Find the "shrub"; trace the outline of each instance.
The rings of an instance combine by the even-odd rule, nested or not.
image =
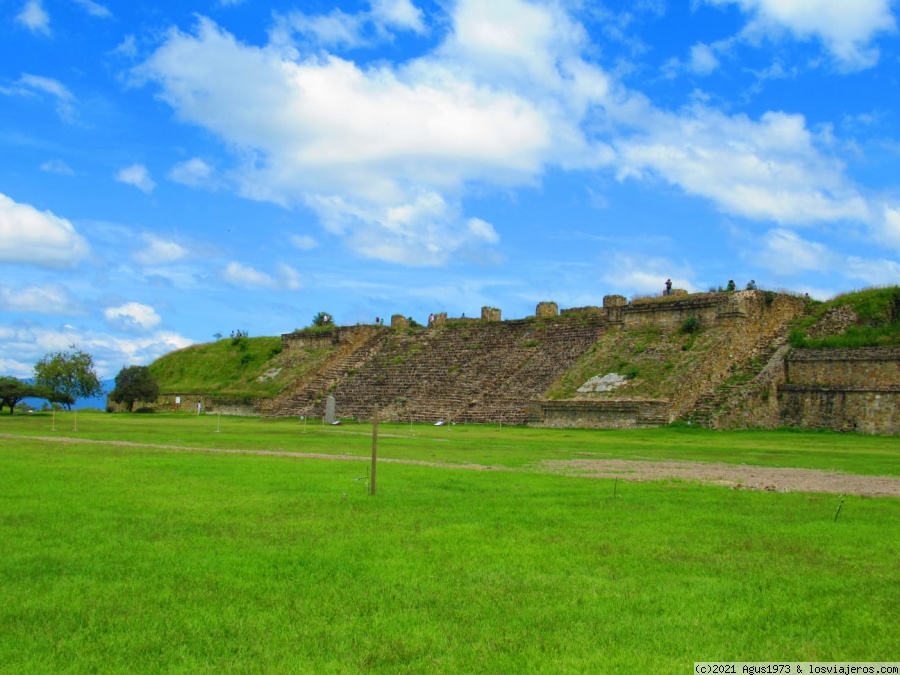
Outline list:
[[[684,319],[679,329],[679,334],[692,334],[698,332],[701,327],[701,322],[697,316],[692,316]]]

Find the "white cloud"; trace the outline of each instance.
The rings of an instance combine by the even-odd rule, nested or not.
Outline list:
[[[639,124],[643,133],[620,142],[620,178],[657,175],[693,194],[709,199],[725,212],[757,220],[769,220],[786,224],[805,224],[846,219],[867,222],[870,217],[869,206],[844,175],[842,164],[819,150],[802,116],[775,112],[765,113],[757,122],[743,115],[729,116],[705,106],[695,106],[677,115],[663,112],[638,104],[618,111],[632,124]]]
[[[383,26],[409,30],[419,33],[425,32],[425,28],[422,11],[409,0],[370,0],[371,12],[374,20]]]
[[[300,274],[284,263],[277,265],[277,278],[232,260],[222,271],[222,278],[227,282],[237,287],[277,290],[296,290],[301,287]]]
[[[104,310],[104,317],[111,325],[122,330],[134,332],[145,332],[158,326],[161,322],[161,318],[152,307],[136,302],[130,302],[117,307],[109,307]]]
[[[82,313],[79,303],[69,292],[65,287],[59,284],[50,283],[42,286],[30,286],[22,288],[14,288],[0,285],[0,309],[16,312],[69,315]]]
[[[48,35],[50,34],[50,17],[44,9],[41,0],[28,0],[25,4],[20,12],[16,17],[16,21],[33,32]]]
[[[64,121],[71,122],[74,114],[74,105],[75,98],[65,85],[55,79],[25,73],[20,76],[19,83],[20,88],[17,93],[28,94],[41,93],[50,95],[55,99],[57,112]]]
[[[192,159],[179,163],[172,168],[168,175],[169,179],[179,183],[193,187],[213,187],[212,178],[215,170],[206,162],[199,158],[192,158]]]
[[[318,246],[318,242],[313,237],[306,235],[291,235],[290,240],[291,244],[298,249],[306,251],[314,249]]]
[[[138,51],[136,37],[132,34],[128,34],[123,39],[110,53],[127,58],[132,58],[136,56]]]
[[[79,5],[92,16],[100,18],[112,18],[112,12],[105,6],[95,2],[92,0],[74,0]]]
[[[719,61],[713,49],[707,44],[699,43],[691,47],[689,67],[695,73],[701,75],[707,75],[711,73],[719,67]]]
[[[754,39],[769,36],[780,27],[800,39],[818,38],[842,68],[853,70],[869,67],[878,61],[878,50],[870,45],[878,34],[896,31],[896,24],[892,14],[890,0],[856,0],[844,2],[832,0],[705,0],[712,5],[737,4],[751,19],[743,32],[745,36]]]
[[[61,268],[72,267],[87,256],[89,250],[87,242],[76,231],[71,222],[48,211],[42,212],[27,204],[20,204],[0,193],[0,261],[8,263],[21,263],[50,268]]]
[[[883,207],[882,217],[878,239],[883,243],[896,250],[900,250],[900,205],[888,205]]]
[[[833,269],[836,262],[834,257],[827,247],[820,243],[808,241],[802,238],[794,232],[782,229],[775,229],[768,232],[762,240],[762,246],[757,255],[757,263],[782,276],[791,276],[811,271],[821,272]]]
[[[230,173],[241,195],[289,207],[306,206],[316,211],[323,226],[359,255],[412,265],[442,265],[459,252],[497,243],[496,232],[462,207],[468,190],[536,185],[548,168],[577,169],[615,168],[620,179],[664,180],[690,194],[708,200],[724,213],[781,226],[850,221],[876,228],[877,212],[847,176],[826,134],[812,132],[803,116],[772,110],[755,117],[725,114],[702,102],[678,111],[664,111],[616,83],[585,55],[591,46],[586,31],[556,2],[460,0],[451,6],[447,36],[429,53],[395,66],[381,61],[366,68],[321,50],[323,44],[357,44],[361,25],[377,12],[415,8],[407,3],[371,3],[372,13],[283,16],[265,47],[243,44],[211,21],[201,17],[193,35],[173,29],[153,55],[134,73],[161,86],[160,94],[182,120],[208,129],[233,150],[238,167]],[[729,46],[727,41],[694,45],[688,67],[705,74],[718,67],[718,55]],[[205,180],[205,163],[178,167],[182,181]],[[761,15],[770,5],[762,0],[741,0],[743,10]],[[319,41],[315,49],[294,44],[291,36],[299,30]]]
[[[469,230],[475,237],[490,243],[495,244],[499,242],[500,238],[491,224],[479,218],[469,218],[468,223]]]
[[[286,264],[282,263],[277,266],[279,281],[279,287],[286,290],[297,290],[301,288],[302,284],[300,274],[294,269]]]
[[[584,167],[601,165],[613,157],[608,147],[587,140],[581,126],[587,110],[609,92],[607,76],[576,55],[585,33],[558,9],[512,0],[503,0],[503,12],[486,3],[463,2],[456,8],[454,37],[435,53],[396,67],[381,64],[364,69],[331,54],[302,57],[280,45],[258,48],[242,44],[207,19],[200,19],[195,36],[174,31],[137,73],[161,84],[163,97],[183,119],[211,130],[248,159],[237,172],[242,195],[287,206],[306,204],[317,210],[330,231],[347,234],[346,244],[363,255],[419,264],[442,264],[458,248],[477,243],[458,202],[467,185],[481,182],[504,186],[536,183],[545,166]],[[404,211],[420,214],[400,224],[395,217]]]
[[[175,242],[165,240],[150,234],[145,234],[141,237],[144,243],[143,247],[133,252],[132,256],[135,261],[142,265],[148,266],[166,264],[182,259],[187,253],[187,249],[181,245]]]
[[[194,342],[174,332],[160,331],[145,335],[120,335],[94,331],[66,325],[59,328],[49,328],[33,323],[25,325],[0,325],[0,364],[4,371],[19,377],[32,376],[34,363],[49,352],[68,349],[73,343],[93,356],[96,369],[101,379],[113,378],[124,365],[147,365],[166,353],[189,346]]]
[[[134,164],[120,169],[115,176],[115,179],[120,182],[131,185],[148,194],[154,190],[156,185],[152,179],[147,168],[142,164]]]
[[[74,172],[64,161],[57,159],[53,159],[45,162],[40,165],[41,170],[49,173],[53,173],[65,175],[74,175]]]
[[[671,279],[674,287],[694,292],[699,290],[690,279],[695,275],[690,267],[661,257],[648,257],[625,253],[609,255],[603,267],[604,271],[600,278],[607,285],[611,291],[623,293],[636,290],[642,293],[661,295],[665,289],[665,280]]]

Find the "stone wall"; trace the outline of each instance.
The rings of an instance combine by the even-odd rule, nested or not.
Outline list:
[[[839,387],[787,384],[779,388],[779,405],[784,426],[815,429],[822,428],[838,431],[851,431],[868,434],[900,435],[900,386],[876,388],[843,386]]]
[[[154,401],[147,401],[135,402],[133,410],[148,409],[161,412],[182,412],[188,414],[197,414],[197,401],[201,403],[201,414],[218,414],[234,416],[262,416],[268,400],[260,399],[208,396],[204,394],[175,392],[161,395]],[[127,412],[127,405],[115,403],[108,398],[107,403],[107,410],[113,412]]]
[[[870,387],[900,385],[900,348],[868,348],[866,349],[847,349],[821,350],[799,349],[794,351],[787,363],[786,382],[828,386]]]
[[[863,349],[818,350],[800,349],[787,353],[787,349],[750,383],[737,393],[729,403],[727,412],[712,424],[715,428],[776,428],[781,426],[889,435],[900,435],[900,348],[867,348]]]
[[[669,413],[670,407],[668,401],[647,399],[624,399],[620,400],[588,401],[535,401],[528,407],[528,423],[532,425],[556,428],[581,428],[626,429],[660,426],[670,422]]]

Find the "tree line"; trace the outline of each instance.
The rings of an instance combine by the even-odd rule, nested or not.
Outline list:
[[[0,408],[9,407],[11,415],[22,400],[32,398],[45,400],[52,404],[65,405],[69,410],[79,398],[90,398],[102,395],[104,391],[94,365],[93,357],[72,344],[69,349],[49,353],[34,365],[33,383],[9,376],[0,377]],[[131,413],[135,401],[153,401],[159,396],[159,385],[146,366],[128,366],[122,368],[115,379],[115,387],[109,397],[117,403],[125,403]]]

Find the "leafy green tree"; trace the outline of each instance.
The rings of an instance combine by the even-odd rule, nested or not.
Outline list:
[[[58,402],[65,403],[71,410],[71,405],[79,398],[87,398],[102,395],[103,389],[95,370],[92,356],[74,346],[70,345],[70,350],[49,353],[34,366],[34,379],[36,384],[46,387],[64,398]]]
[[[121,369],[115,379],[115,387],[109,397],[117,403],[127,403],[128,411],[132,412],[135,401],[154,401],[159,395],[160,389],[157,381],[146,366],[128,366]]]
[[[312,326],[319,327],[333,325],[334,322],[333,315],[323,311],[316,314],[313,319]]]
[[[54,402],[60,397],[57,394],[46,387],[27,383],[12,377],[7,376],[0,378],[0,410],[4,406],[10,407],[10,414],[13,414],[16,405],[25,398],[39,398]]]

